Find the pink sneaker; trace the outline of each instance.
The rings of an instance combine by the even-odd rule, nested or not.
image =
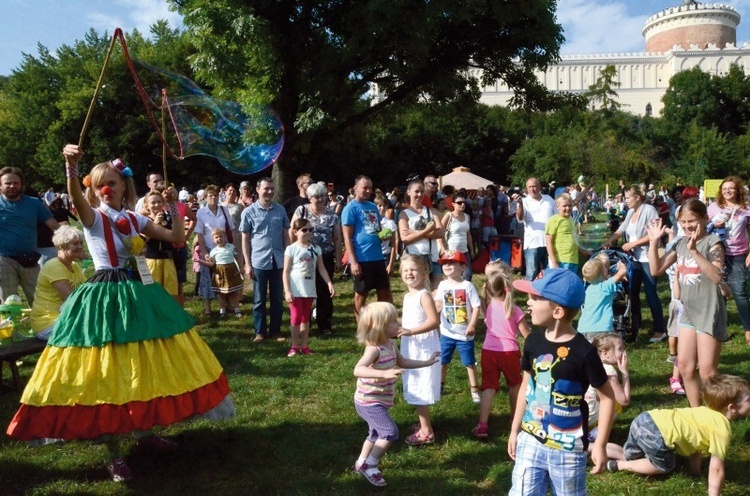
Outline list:
[[[669,380],[670,387],[673,393],[679,395],[684,396],[686,393],[681,383],[680,379],[675,377],[671,377]]]
[[[287,354],[287,357],[291,357],[295,356],[300,353],[300,351],[299,347],[295,346],[292,346],[289,350]]]
[[[313,352],[309,347],[305,346],[301,348],[301,353],[305,355],[312,355],[313,353]]]

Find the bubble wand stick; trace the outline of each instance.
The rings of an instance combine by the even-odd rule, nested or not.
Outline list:
[[[104,76],[106,72],[117,37],[117,32],[120,28],[117,28],[110,43],[100,75],[85,118],[81,132],[80,131],[78,146],[82,147],[85,135],[89,126],[90,120],[98,95],[103,83]]]

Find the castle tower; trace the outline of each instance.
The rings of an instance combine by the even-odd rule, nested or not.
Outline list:
[[[664,53],[673,49],[674,45],[679,45],[686,50],[695,45],[701,49],[706,49],[710,43],[718,48],[723,48],[728,44],[736,45],[736,31],[740,21],[740,14],[729,5],[721,4],[704,4],[689,0],[684,0],[682,5],[669,8],[659,12],[648,19],[642,31],[646,45],[646,53]]]

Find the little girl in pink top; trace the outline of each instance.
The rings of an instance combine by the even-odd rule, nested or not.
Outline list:
[[[504,376],[509,389],[510,415],[514,412],[522,377],[520,362],[521,354],[517,339],[519,332],[525,339],[530,332],[524,313],[513,301],[510,267],[502,262],[496,261],[488,264],[485,269],[486,281],[483,290],[483,305],[485,309],[486,335],[481,354],[482,381],[479,423],[471,432],[476,438],[488,438],[488,422],[493,399],[499,387],[501,372]]]

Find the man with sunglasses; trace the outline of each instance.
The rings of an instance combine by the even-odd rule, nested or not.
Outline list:
[[[438,189],[438,183],[437,178],[433,175],[429,175],[424,178],[424,195],[422,201],[423,205],[429,208],[433,208],[433,203],[435,200],[435,196]]]

